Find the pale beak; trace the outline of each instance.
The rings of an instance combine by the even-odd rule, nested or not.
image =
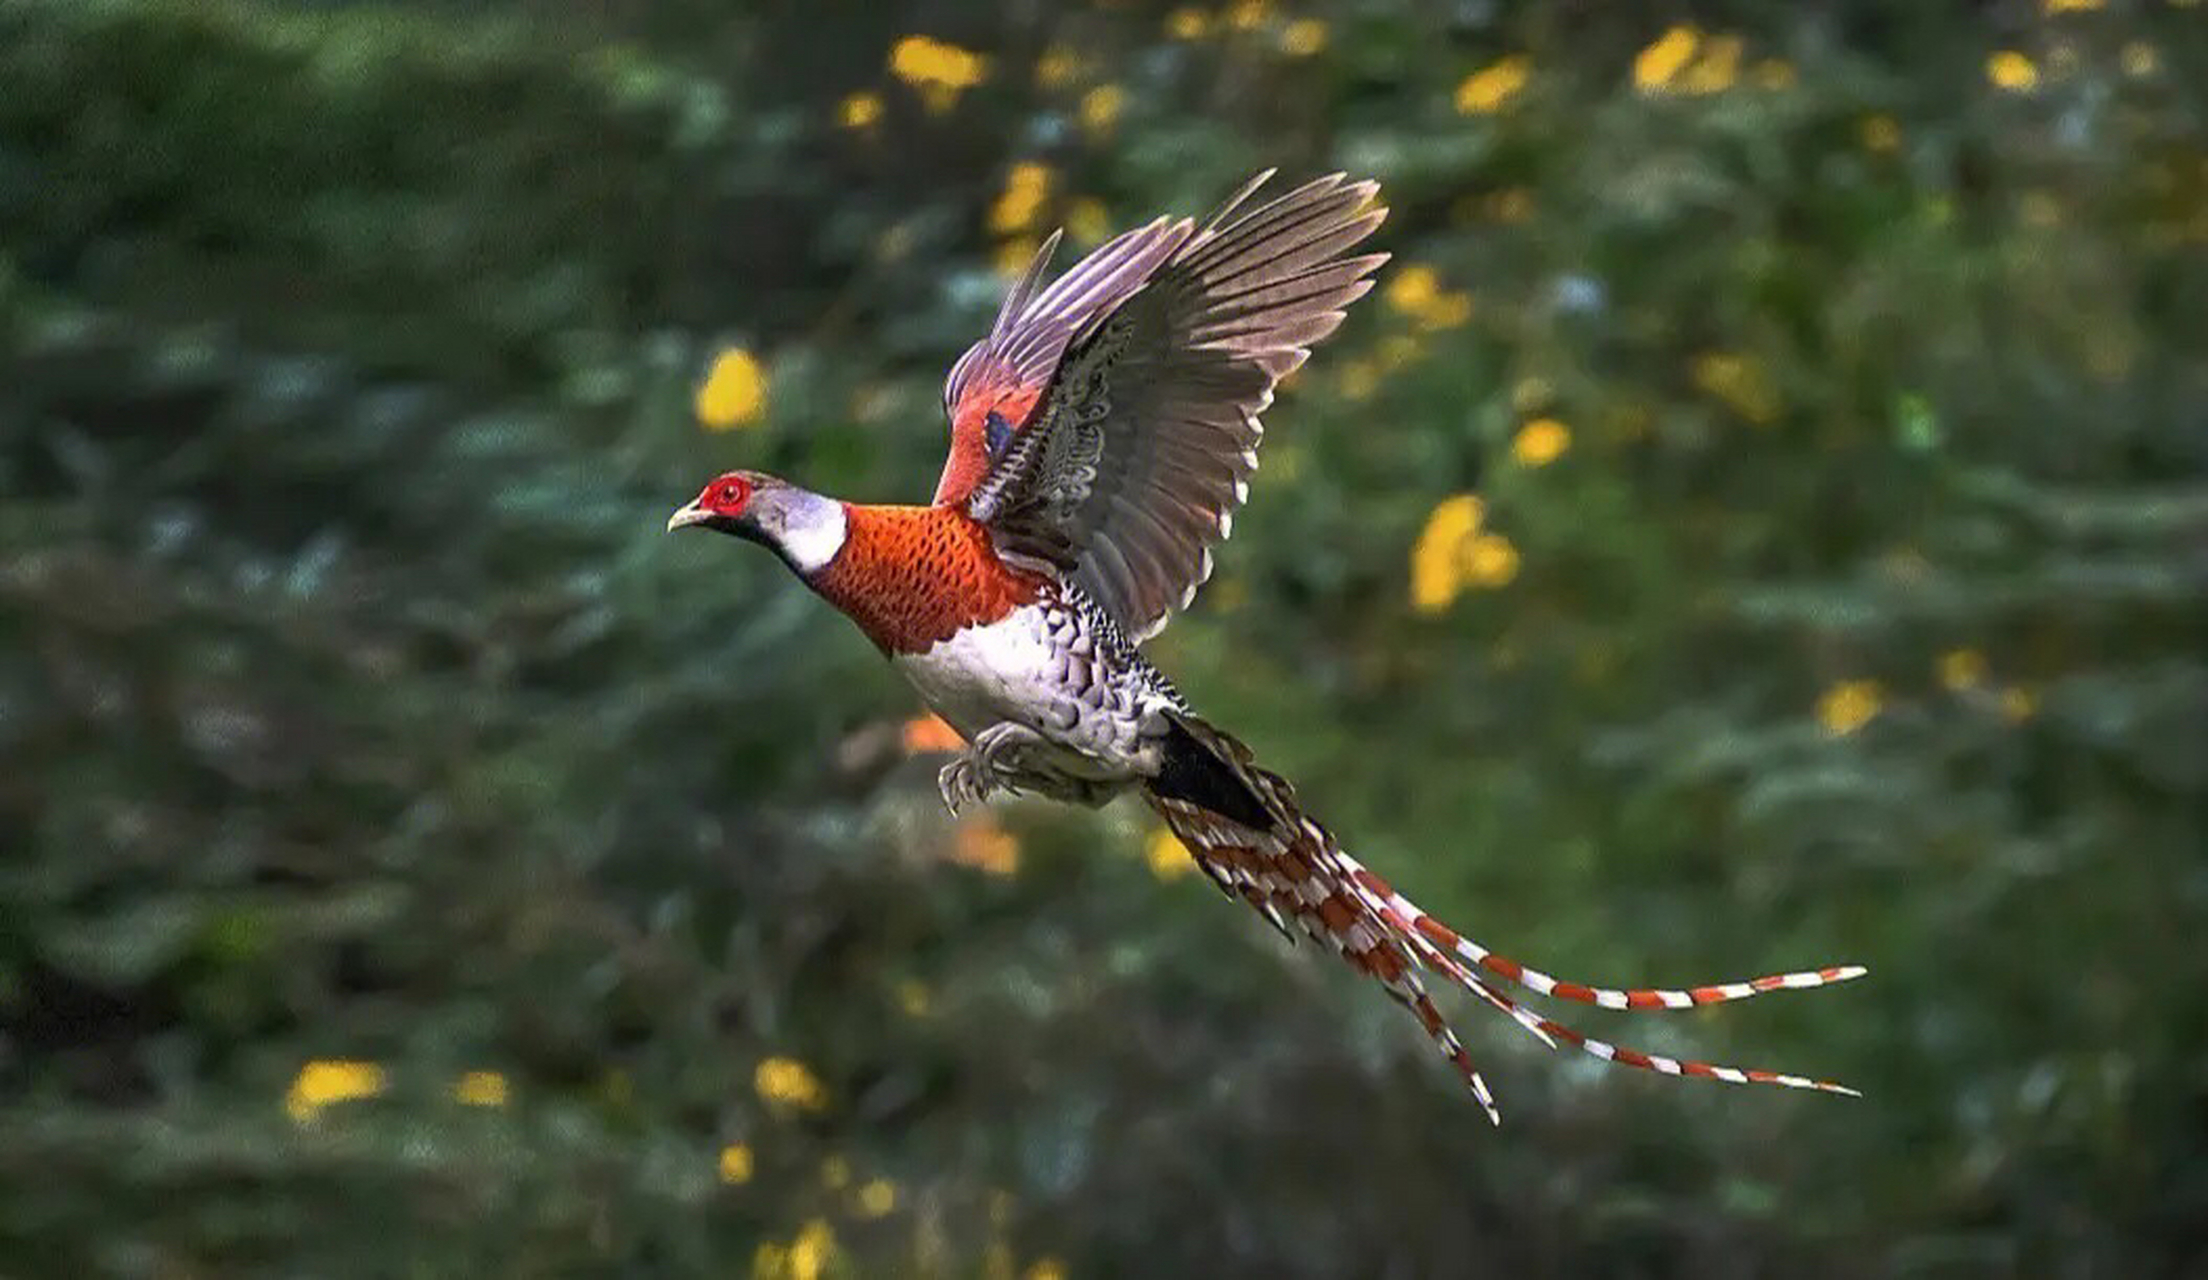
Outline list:
[[[702,507],[695,501],[674,512],[667,521],[666,529],[670,532],[687,526],[701,523],[711,518],[712,513]]]

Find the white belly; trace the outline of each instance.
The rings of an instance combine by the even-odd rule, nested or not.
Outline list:
[[[1063,656],[1053,642],[1043,606],[1031,605],[1017,610],[997,623],[964,629],[919,655],[898,655],[892,660],[931,708],[968,739],[991,725],[1007,720],[1041,729],[1050,723],[1052,708],[1062,702]]]

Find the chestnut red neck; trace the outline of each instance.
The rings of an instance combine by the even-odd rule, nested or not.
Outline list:
[[[989,624],[1040,598],[1045,579],[1003,564],[994,551],[986,529],[954,507],[843,505],[847,534],[839,555],[808,580],[817,592],[852,619],[885,654],[917,654],[971,626]]]

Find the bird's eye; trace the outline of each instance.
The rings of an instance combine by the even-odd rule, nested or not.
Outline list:
[[[987,414],[984,424],[984,441],[986,449],[992,459],[1001,457],[1010,442],[1012,432],[1009,422],[999,413],[992,410]]]

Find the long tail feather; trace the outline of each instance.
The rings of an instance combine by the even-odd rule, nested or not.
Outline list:
[[[1506,996],[1477,971],[1483,969],[1539,992],[1610,1008],[1683,1008],[1738,999],[1770,990],[1810,988],[1861,976],[1861,966],[1841,966],[1684,990],[1600,988],[1562,981],[1499,956],[1440,924],[1343,851],[1325,828],[1299,808],[1288,781],[1255,765],[1246,746],[1194,717],[1176,717],[1167,768],[1148,788],[1147,798],[1207,874],[1225,891],[1242,897],[1286,935],[1289,919],[1339,952],[1348,963],[1382,983],[1414,1016],[1463,1077],[1492,1122],[1500,1123],[1493,1095],[1458,1038],[1433,1003],[1418,972],[1421,967],[1464,987],[1552,1049],[1564,1044],[1606,1061],[1668,1075],[1815,1090],[1857,1096],[1846,1086],[1789,1074],[1672,1058],[1593,1038],[1534,1012]]]
[[[1672,1058],[1593,1038],[1547,1018],[1536,1018],[1540,1030],[1592,1056],[1608,1062],[1669,1075],[1713,1079],[1734,1084],[1759,1084],[1832,1093],[1850,1097],[1861,1097],[1859,1091],[1839,1083],[1766,1070]]]
[[[1461,984],[1507,1015],[1550,1048],[1557,1049],[1560,1041],[1603,1061],[1667,1075],[1713,1079],[1734,1084],[1762,1084],[1835,1093],[1852,1097],[1861,1096],[1857,1090],[1844,1085],[1785,1073],[1674,1058],[1590,1037],[1570,1026],[1539,1015],[1508,997],[1446,952],[1413,947],[1419,962]],[[1391,906],[1382,908],[1392,924],[1403,925]]]
[[[1648,988],[1608,988],[1558,978],[1495,952],[1452,929],[1395,891],[1388,883],[1345,852],[1338,855],[1360,884],[1390,907],[1406,927],[1436,946],[1452,950],[1473,964],[1526,989],[1555,998],[1617,1010],[1675,1010],[1736,1001],[1778,990],[1804,990],[1856,979],[1868,972],[1863,965],[1843,965],[1769,975],[1743,980],[1704,984],[1682,989]]]

